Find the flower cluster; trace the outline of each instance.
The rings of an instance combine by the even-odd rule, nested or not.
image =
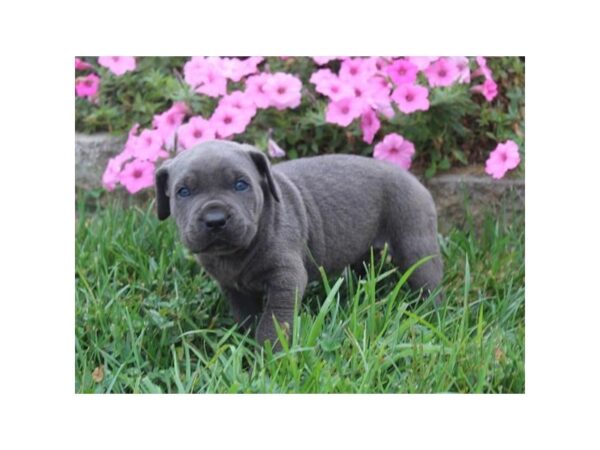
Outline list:
[[[271,71],[269,62],[261,57],[233,58],[209,57],[191,57],[183,67],[183,78],[191,94],[211,99],[211,113],[201,115],[194,111],[189,100],[174,102],[170,109],[154,116],[151,128],[142,129],[136,124],[131,129],[123,152],[110,160],[103,177],[103,185],[110,190],[120,183],[132,194],[152,184],[156,162],[210,139],[230,139],[246,131],[260,110],[271,108],[281,112],[301,105],[303,85],[298,75],[281,71]],[[314,69],[308,78],[315,91],[326,99],[325,122],[348,128],[355,122],[365,144],[373,145],[373,157],[393,163],[408,170],[415,152],[415,145],[386,125],[388,132],[376,143],[375,138],[385,122],[400,115],[425,114],[430,108],[431,92],[458,84],[470,85],[473,80],[484,79],[470,90],[483,96],[490,102],[498,95],[498,88],[485,58],[460,57],[313,57]],[[493,150],[485,170],[496,179],[519,164],[518,148],[513,141],[507,141]],[[97,97],[101,80],[91,63],[76,59],[76,95],[94,101]],[[131,57],[99,57],[97,62],[117,77],[136,68],[136,59]],[[279,159],[287,154],[269,135],[267,141],[268,155]],[[285,67],[291,58],[282,58]]]
[[[154,117],[152,129],[143,130],[138,136],[138,126],[134,126],[130,132],[128,140],[123,151],[109,162],[103,177],[103,185],[111,191],[120,182],[131,194],[153,184],[154,164],[159,158],[169,158],[169,151],[179,151],[186,150],[204,141],[214,139],[227,139],[244,132],[259,109],[273,107],[279,110],[294,108],[300,105],[302,84],[299,78],[293,75],[281,72],[256,74],[258,65],[263,58],[253,57],[242,60],[237,58],[194,57],[184,65],[184,79],[196,93],[220,99],[211,116],[207,118],[198,115],[192,116],[184,103],[177,102],[167,111]],[[228,80],[238,83],[244,81],[245,89],[229,91]]]
[[[96,101],[100,85],[100,77],[95,73],[90,73],[84,76],[77,76],[75,82],[76,96],[86,98],[91,101]],[[136,62],[134,57],[114,56],[98,57],[98,64],[109,69],[115,76],[120,76],[127,72],[136,69]],[[84,71],[93,70],[94,66],[84,61],[79,58],[75,58],[75,71]]]
[[[335,74],[328,68],[318,70],[309,78],[317,91],[329,99],[325,117],[326,121],[346,128],[356,119],[360,118],[363,140],[370,145],[381,125],[379,114],[389,119],[395,115],[394,104],[401,113],[408,114],[429,109],[429,88],[450,86],[456,83],[470,83],[469,58],[463,57],[440,58],[436,57],[372,58],[345,58],[341,63],[339,73]],[[386,135],[383,142],[375,146],[375,157],[389,160],[404,168],[410,168],[411,158],[399,158],[395,150],[412,144],[396,133]],[[315,58],[315,62],[320,65],[329,62],[330,58]],[[430,87],[418,83],[420,72]],[[414,154],[414,145],[411,152],[400,152],[404,155]],[[398,139],[405,143],[400,146]],[[392,151],[383,151],[384,147]]]

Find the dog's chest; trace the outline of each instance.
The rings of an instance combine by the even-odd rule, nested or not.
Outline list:
[[[230,287],[242,292],[257,293],[264,293],[265,289],[265,282],[253,269],[252,265],[242,264],[238,261],[232,261],[228,259],[220,258],[210,258],[198,256],[198,261],[209,274],[213,278],[223,287]]]

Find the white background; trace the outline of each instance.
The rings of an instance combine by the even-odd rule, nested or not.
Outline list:
[[[170,0],[161,2],[98,1],[94,2],[3,2],[0,13],[2,166],[0,336],[0,448],[173,448],[185,445],[206,448],[371,448],[406,447],[431,448],[598,448],[598,311],[599,247],[598,192],[599,68],[597,14],[590,9],[593,2],[451,1],[392,2],[260,1],[187,2]],[[526,395],[294,395],[98,396],[74,394],[74,148],[73,56],[98,55],[404,55],[526,55]]]

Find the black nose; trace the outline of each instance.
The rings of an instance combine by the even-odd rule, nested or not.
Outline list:
[[[225,228],[227,223],[228,219],[224,211],[218,210],[209,210],[201,216],[201,220],[204,224],[207,229],[212,230],[217,230]]]

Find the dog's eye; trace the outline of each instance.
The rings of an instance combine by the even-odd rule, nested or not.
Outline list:
[[[237,180],[234,185],[234,189],[237,191],[245,191],[249,188],[249,184],[246,181],[242,180]]]
[[[182,198],[189,197],[191,194],[190,190],[186,187],[182,187],[177,191],[177,195]]]

